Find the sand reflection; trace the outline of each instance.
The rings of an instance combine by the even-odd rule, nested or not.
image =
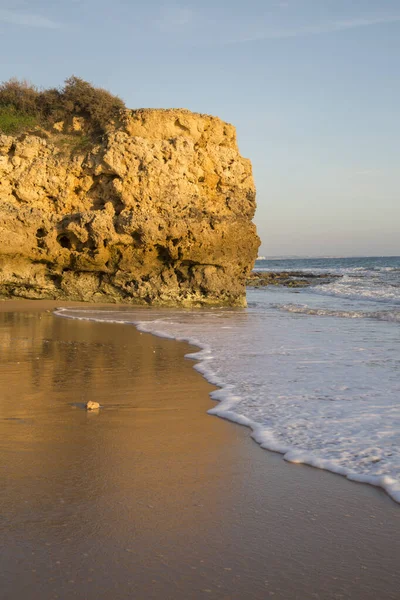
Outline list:
[[[207,407],[205,390],[213,389],[192,369],[192,361],[183,361],[184,346],[139,333],[131,326],[78,322],[55,317],[50,313],[17,313],[0,313],[0,377],[3,392],[0,404],[0,447],[4,486],[0,494],[3,510],[2,535],[16,535],[35,544],[36,536],[51,543],[69,539],[85,545],[92,534],[103,532],[109,538],[129,537],[135,522],[140,523],[141,531],[173,525],[161,516],[178,499],[191,505],[202,480],[212,481],[216,476],[215,455],[207,450],[210,429],[205,436],[197,421],[196,431],[188,430],[188,412],[204,413]],[[99,413],[87,413],[82,407],[87,400],[97,400],[103,407]],[[185,529],[193,512],[188,511],[173,526]],[[198,452],[203,454],[201,474],[196,468]],[[223,445],[225,427],[222,427],[216,443]],[[182,476],[189,463],[192,477]],[[151,525],[145,523],[150,509],[152,513]],[[160,511],[160,518],[154,521],[154,511]],[[207,457],[211,469],[212,473],[207,473]]]
[[[262,600],[273,595],[277,599],[321,597],[328,600],[340,597],[361,600],[398,597],[399,582],[398,559],[400,549],[398,507],[382,492],[315,469],[284,464],[281,457],[263,451],[250,439],[248,430],[205,414],[211,403],[207,394],[212,388],[182,356],[191,349],[185,345],[139,333],[131,326],[66,320],[38,310],[43,304],[26,303],[27,312],[0,311],[0,600],[79,599],[96,600],[217,598]],[[87,400],[97,400],[104,408],[93,414],[82,409]]]

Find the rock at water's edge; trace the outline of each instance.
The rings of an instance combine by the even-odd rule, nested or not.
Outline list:
[[[0,134],[0,295],[93,301],[131,302],[165,305],[199,305],[206,304],[243,306],[245,302],[245,281],[256,259],[259,242],[252,219],[255,211],[255,190],[250,161],[241,157],[237,147],[235,129],[217,118],[181,110],[148,110],[127,111],[123,124],[106,135],[103,142],[86,154],[61,152],[52,136],[47,139],[34,135],[8,136]]]

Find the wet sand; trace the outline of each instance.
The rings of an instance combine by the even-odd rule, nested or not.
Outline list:
[[[0,306],[0,598],[9,600],[82,599],[88,600],[157,599],[308,599],[398,600],[400,593],[400,507],[379,489],[347,481],[341,477],[309,467],[285,463],[281,456],[263,450],[251,440],[248,429],[206,414],[213,403],[207,395],[213,388],[192,368],[194,363],[183,356],[194,349],[188,345],[139,333],[131,326],[72,321],[44,311],[59,303],[5,301]],[[83,408],[86,400],[96,400],[104,407],[98,412],[88,413]]]

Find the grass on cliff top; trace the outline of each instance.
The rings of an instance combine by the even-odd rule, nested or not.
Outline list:
[[[12,106],[0,106],[0,132],[1,132],[7,135],[17,135],[38,126],[38,122],[35,116],[20,112]]]
[[[125,105],[123,101],[106,90],[98,88],[78,77],[72,76],[65,80],[64,86],[58,89],[54,88],[42,90],[27,82],[11,79],[0,84],[0,133],[11,134],[17,134],[25,132],[34,133],[35,127],[54,132],[54,124],[62,122],[68,127],[75,116],[84,120],[84,134],[93,138],[98,138],[105,133],[110,126],[117,121]],[[82,132],[79,132],[77,137],[82,137]]]

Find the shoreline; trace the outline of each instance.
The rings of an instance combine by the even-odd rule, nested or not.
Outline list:
[[[388,475],[375,476],[362,474],[328,460],[319,458],[310,453],[298,449],[294,447],[284,445],[275,438],[274,434],[264,432],[263,426],[247,417],[236,413],[230,409],[231,405],[230,397],[225,395],[226,384],[218,379],[207,366],[207,359],[203,356],[203,352],[208,353],[209,347],[190,337],[175,337],[167,333],[147,328],[145,323],[140,323],[136,320],[124,323],[133,326],[140,332],[171,340],[188,344],[198,349],[184,356],[195,361],[194,367],[204,378],[210,384],[218,388],[210,394],[210,398],[217,403],[206,412],[209,414],[250,429],[252,438],[261,449],[279,454],[284,460],[292,464],[303,465],[329,472],[345,478],[350,481],[370,485],[384,491],[396,504],[400,504],[400,485]],[[79,319],[85,321],[103,323],[94,316],[88,317],[74,317],[68,314],[63,314],[63,307],[53,313],[57,316],[69,319]],[[110,320],[109,323],[120,324],[122,322]]]
[[[29,398],[34,417],[18,416],[23,409],[18,403],[17,419],[32,420],[21,439],[18,434],[10,448],[3,440],[5,455],[22,468],[21,458],[34,464],[36,477],[27,472],[22,479],[41,489],[35,509],[26,516],[25,493],[11,469],[6,475],[12,494],[1,496],[7,506],[5,527],[0,528],[1,546],[5,540],[0,597],[15,599],[36,584],[38,598],[68,597],[105,598],[147,597],[152,598],[258,598],[307,599],[311,597],[364,599],[397,598],[400,581],[397,566],[400,549],[398,507],[381,489],[355,483],[323,470],[284,462],[281,455],[261,451],[244,428],[222,419],[210,419],[206,411],[213,407],[208,394],[216,389],[183,358],[194,347],[113,324],[58,319],[50,313],[36,314],[61,305],[90,307],[79,303],[14,300],[0,303],[0,313],[28,313],[34,316],[25,322],[2,323],[2,330],[16,331],[23,351],[29,333],[43,327],[33,338],[44,355],[30,357],[29,363],[37,379],[37,363],[44,363],[41,383],[29,392],[13,359],[1,371],[2,387],[21,385],[20,398]],[[86,415],[73,395],[83,387],[109,398],[99,415]],[[76,494],[60,504],[39,461],[45,456],[57,476],[49,479],[65,493]],[[31,444],[23,436],[41,426],[44,433],[33,439],[39,457],[19,453],[18,444]],[[63,381],[71,381],[72,390],[60,389],[56,408],[51,397],[57,390],[55,374]],[[54,440],[54,428],[71,441],[69,453]],[[7,417],[2,424],[5,432],[21,425]],[[50,528],[46,511],[40,511],[44,496],[51,518]],[[73,549],[66,540],[66,531],[75,542]],[[59,363],[67,373],[50,370]],[[71,462],[76,470],[77,482],[70,474]],[[54,355],[48,356],[48,345],[55,346]],[[80,452],[85,441],[85,453],[76,452],[77,439]],[[108,367],[108,355],[117,361]],[[139,369],[129,381],[131,368]],[[67,469],[60,476],[60,461]],[[47,454],[50,447],[54,453],[54,460]],[[49,447],[40,450],[48,437]],[[73,372],[76,382],[66,376]],[[80,370],[88,370],[81,380]],[[88,580],[90,569],[96,574]]]

